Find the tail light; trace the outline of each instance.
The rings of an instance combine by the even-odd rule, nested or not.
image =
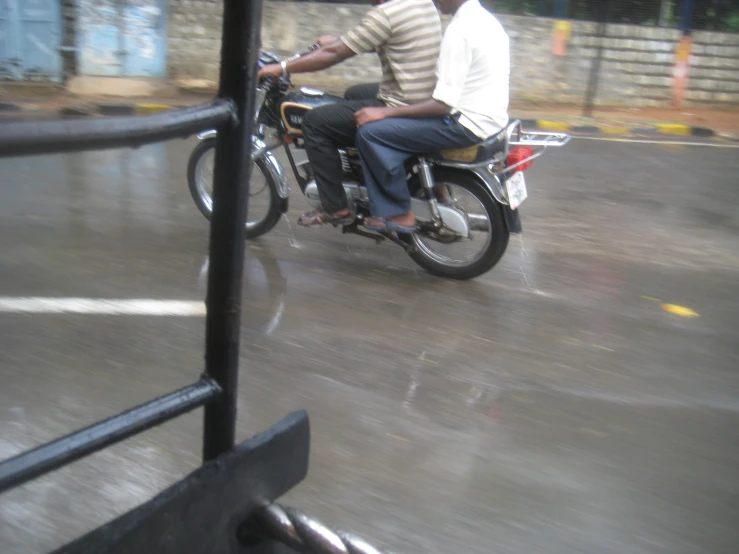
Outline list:
[[[532,157],[534,154],[533,148],[526,146],[514,146],[509,152],[506,162],[507,167],[510,167],[527,159]],[[515,168],[515,171],[525,171],[533,165],[533,159]]]

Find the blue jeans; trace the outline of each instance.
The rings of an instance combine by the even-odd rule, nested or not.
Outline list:
[[[445,149],[471,146],[481,141],[477,136],[460,124],[455,116],[427,118],[390,118],[366,124],[357,130],[356,143],[363,165],[363,171],[369,199],[371,212],[374,217],[386,217],[402,215],[410,211],[411,199],[406,180],[405,161],[413,155],[424,154]]]

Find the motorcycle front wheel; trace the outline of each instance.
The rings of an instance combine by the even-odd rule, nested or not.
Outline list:
[[[472,279],[485,273],[495,266],[505,252],[509,238],[509,232],[504,222],[502,209],[478,181],[471,176],[456,172],[440,172],[434,175],[436,189],[442,188],[446,190],[445,204],[464,213],[470,224],[470,237],[453,240],[444,240],[422,231],[408,235],[400,235],[400,238],[415,247],[409,255],[416,263],[433,275],[460,280]],[[418,196],[423,194],[423,188],[412,183],[410,189],[417,191]]]
[[[279,221],[281,214],[279,207],[281,202],[277,190],[277,186],[266,167],[264,160],[256,160],[252,169],[249,195],[247,219],[245,226],[245,237],[249,239],[258,237],[270,231]],[[190,156],[187,172],[188,185],[190,193],[199,211],[210,221],[212,215],[213,205],[212,191],[213,187],[213,171],[215,155],[215,138],[201,140],[194,149]]]

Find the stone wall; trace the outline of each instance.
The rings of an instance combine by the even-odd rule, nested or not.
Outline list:
[[[220,32],[222,5],[221,0],[169,0],[168,65],[170,78],[188,85],[214,86],[217,81],[220,55]],[[274,1],[267,0],[264,5],[262,33],[263,48],[282,55],[291,54],[313,44],[318,36],[325,34],[339,34],[356,24],[368,10],[368,5],[306,3]],[[339,90],[353,84],[380,79],[380,67],[376,55],[369,54],[352,58],[335,67],[320,73],[309,75],[296,75],[293,81],[299,84],[306,84]]]
[[[603,44],[603,53],[598,91],[598,104],[648,105],[661,106],[669,103],[676,45],[682,34],[673,29],[624,25],[609,25]],[[692,34],[694,44],[687,101],[692,105],[739,106],[739,34],[719,33],[697,31]],[[595,24],[575,23],[569,53],[561,71],[554,75],[560,87],[573,86],[573,91],[584,92],[583,77],[587,77],[600,40],[595,34]],[[522,62],[519,67],[525,72],[530,69]]]
[[[574,22],[566,56],[556,56],[552,53],[553,19],[517,16],[498,16],[512,40],[512,64],[511,89],[513,101],[548,101],[581,103],[584,97],[591,67],[598,49],[597,24],[587,22]],[[660,106],[669,104],[671,76],[676,45],[681,36],[679,30],[623,25],[609,25],[604,45],[597,99],[599,105]],[[169,76],[182,84],[212,86],[217,79],[220,42],[221,1],[217,0],[169,0]],[[321,34],[338,34],[352,27],[369,8],[365,5],[266,1],[264,10],[262,36],[264,47],[282,54],[292,53],[310,44]],[[694,105],[739,105],[739,34],[695,32],[693,64],[687,100]],[[337,90],[353,84],[377,80],[379,76],[379,64],[373,53],[351,59],[327,71],[309,75],[295,75],[295,82]]]

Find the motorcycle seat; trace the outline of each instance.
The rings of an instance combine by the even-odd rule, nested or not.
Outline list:
[[[506,130],[505,128],[498,133],[477,144],[467,147],[443,150],[434,154],[435,158],[445,161],[467,163],[478,163],[486,161],[493,158],[498,153],[505,151],[506,145]]]

